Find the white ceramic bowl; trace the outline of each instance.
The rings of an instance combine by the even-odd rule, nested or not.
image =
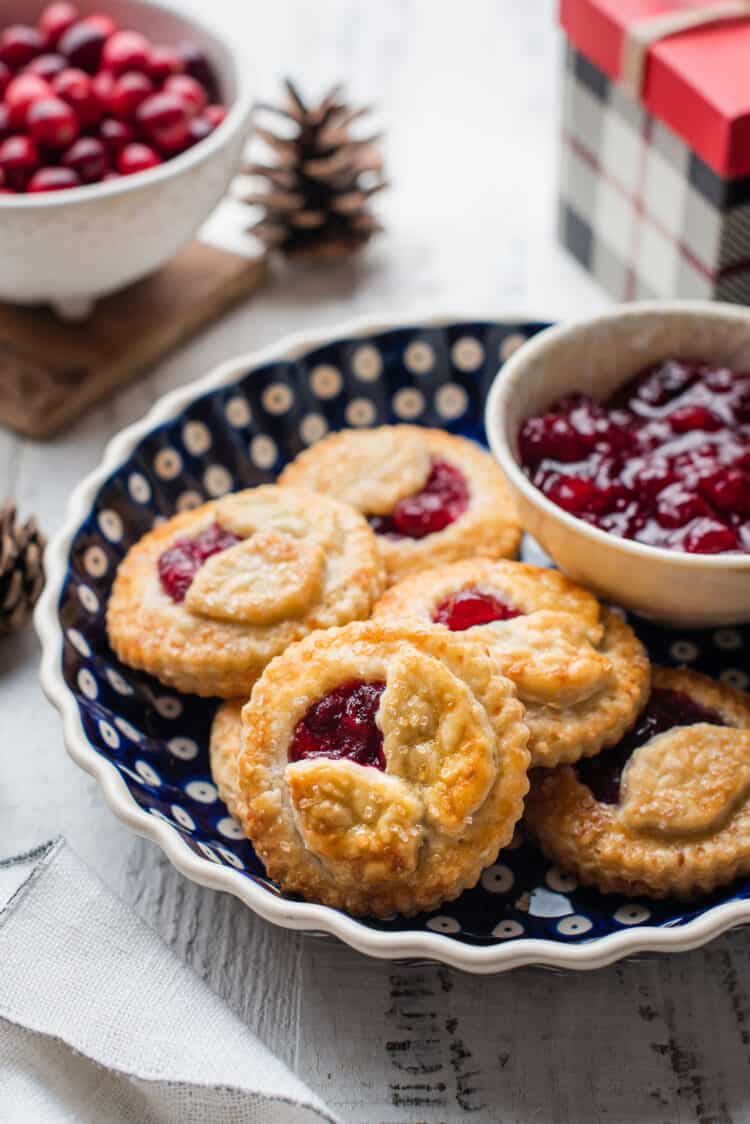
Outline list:
[[[657,302],[629,305],[587,321],[548,329],[522,346],[499,373],[488,398],[485,421],[489,442],[516,493],[525,527],[566,573],[606,598],[649,618],[674,626],[703,627],[750,622],[750,554],[695,555],[648,546],[611,535],[572,516],[546,498],[527,478],[520,467],[516,437],[520,423],[531,414],[541,412],[562,396],[577,390],[604,399],[628,378],[650,364],[670,356],[725,363],[738,368],[750,368],[750,311],[736,306],[704,302]]]
[[[173,44],[189,39],[205,52],[216,71],[229,112],[224,122],[207,139],[157,168],[117,180],[64,191],[30,195],[0,195],[0,300],[18,303],[51,303],[62,316],[74,318],[88,314],[94,300],[153,272],[185,245],[221,198],[237,168],[247,136],[252,103],[249,70],[233,44],[216,31],[180,12],[178,4],[163,0],[77,0],[83,14],[104,7],[121,25],[138,29],[158,43]],[[2,23],[35,22],[45,0],[7,0],[2,6]]]

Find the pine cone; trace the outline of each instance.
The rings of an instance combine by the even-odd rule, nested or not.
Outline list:
[[[32,517],[23,526],[16,521],[16,507],[7,502],[0,510],[0,633],[12,632],[22,626],[29,616],[44,586],[44,576],[43,553],[45,540]]]
[[[377,135],[355,140],[350,130],[353,123],[368,112],[367,108],[352,109],[341,99],[341,87],[334,87],[316,107],[308,107],[290,80],[286,80],[287,103],[284,108],[261,104],[258,109],[276,114],[295,125],[295,135],[286,139],[270,129],[256,126],[255,133],[277,156],[275,164],[252,163],[245,170],[248,174],[264,177],[268,184],[267,190],[248,195],[244,202],[263,205],[266,214],[250,229],[269,247],[292,257],[333,260],[361,248],[381,227],[368,206],[370,198],[385,187],[382,158],[376,147]]]

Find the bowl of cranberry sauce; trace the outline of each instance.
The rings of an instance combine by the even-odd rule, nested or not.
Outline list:
[[[252,102],[249,67],[229,40],[164,0],[56,0],[46,3],[9,0],[0,13],[0,300],[21,303],[51,303],[63,317],[86,316],[96,299],[154,271],[185,245],[220,200],[240,162],[248,132]]]
[[[552,328],[529,341],[505,364],[489,394],[486,417],[489,440],[517,496],[525,526],[563,570],[607,598],[645,616],[681,627],[733,624],[750,620],[750,312],[736,306],[699,302],[633,304],[583,323]]]

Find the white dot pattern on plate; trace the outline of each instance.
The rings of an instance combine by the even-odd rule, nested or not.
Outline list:
[[[104,610],[119,560],[140,534],[179,510],[191,509],[216,492],[252,485],[281,469],[290,455],[344,425],[366,426],[399,422],[450,424],[452,431],[474,438],[481,433],[484,394],[501,348],[506,355],[527,337],[518,326],[470,324],[436,329],[419,327],[336,343],[314,353],[245,373],[238,382],[209,392],[145,439],[102,486],[92,512],[73,542],[71,576],[60,603],[65,635],[63,673],[76,698],[88,741],[118,768],[132,800],[180,835],[198,859],[225,866],[254,880],[265,892],[276,895],[239,824],[231,818],[212,784],[207,759],[208,734],[217,702],[183,695],[117,663],[107,644]],[[400,932],[433,931],[457,942],[500,944],[528,936],[549,946],[590,941],[631,926],[683,926],[706,911],[703,903],[632,902],[579,887],[550,863],[519,832],[472,889],[436,916],[357,921],[362,925]],[[656,663],[688,664],[742,690],[749,687],[747,630],[739,626],[687,632],[661,630],[635,621]],[[722,901],[748,895],[750,883],[728,889]]]
[[[503,864],[493,864],[484,870],[481,877],[481,884],[484,889],[491,893],[506,893],[512,888],[514,881],[513,871],[507,866]]]
[[[122,520],[118,513],[110,509],[105,509],[99,512],[97,521],[102,533],[111,543],[116,544],[120,542],[123,536],[124,530]]]
[[[460,932],[461,926],[457,920],[447,915],[440,915],[427,920],[427,927],[434,932],[443,934],[452,935]]]
[[[383,369],[383,363],[380,353],[374,346],[365,344],[356,349],[352,357],[351,366],[353,373],[360,381],[371,382],[376,381],[380,376]]]
[[[592,927],[592,923],[590,919],[580,914],[574,914],[560,919],[557,924],[557,931],[564,936],[579,936],[590,931]]]
[[[294,397],[289,387],[283,383],[277,383],[267,386],[264,390],[262,396],[262,403],[265,410],[272,415],[281,415],[288,412],[293,404]]]
[[[500,345],[499,354],[499,358],[501,362],[507,361],[526,341],[526,336],[518,332],[514,332],[506,336]]]
[[[368,398],[354,398],[348,404],[345,411],[345,415],[348,425],[355,427],[365,427],[373,425],[376,415],[376,410],[374,405]]]
[[[168,447],[159,451],[156,456],[154,462],[154,469],[157,475],[163,480],[168,481],[176,479],[180,474],[183,467],[183,463],[181,455],[175,448]]]
[[[229,471],[223,465],[215,464],[208,467],[204,472],[203,481],[206,490],[210,497],[217,498],[231,491],[233,484],[233,480]]]
[[[329,400],[335,397],[341,392],[343,385],[343,378],[341,372],[334,366],[327,364],[320,364],[313,369],[310,374],[310,385],[312,390],[320,399]]]
[[[242,428],[246,427],[251,423],[252,417],[252,413],[248,402],[242,397],[236,396],[229,399],[225,406],[225,415],[230,425],[236,428]]]
[[[454,343],[451,352],[454,365],[462,372],[470,372],[475,371],[481,367],[484,361],[484,349],[477,339],[469,336],[458,338]]]
[[[422,341],[413,341],[406,349],[404,355],[404,364],[411,373],[422,376],[432,370],[435,364],[435,352],[429,343]]]
[[[411,387],[405,387],[395,393],[392,404],[394,411],[399,418],[406,421],[413,421],[424,411],[425,403],[424,396],[418,389]]]
[[[211,448],[212,442],[211,432],[206,424],[192,419],[184,425],[182,432],[182,438],[184,446],[189,453],[195,456],[203,455]]]

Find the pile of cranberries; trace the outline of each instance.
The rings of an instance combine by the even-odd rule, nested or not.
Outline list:
[[[16,24],[0,33],[0,193],[18,193],[60,190],[124,176],[155,167],[208,136],[226,116],[226,109],[218,103],[216,79],[204,54],[189,43],[174,47],[154,44],[137,31],[122,29],[104,12],[81,17],[75,4],[64,0],[47,5],[35,26]]]
[[[732,552],[750,553],[750,371],[734,371],[725,367],[668,359],[644,371],[601,405],[585,395],[573,395],[559,402],[546,413],[528,418],[519,429],[519,450],[523,466],[530,479],[550,500],[574,515],[613,534],[663,548],[705,554]]]

